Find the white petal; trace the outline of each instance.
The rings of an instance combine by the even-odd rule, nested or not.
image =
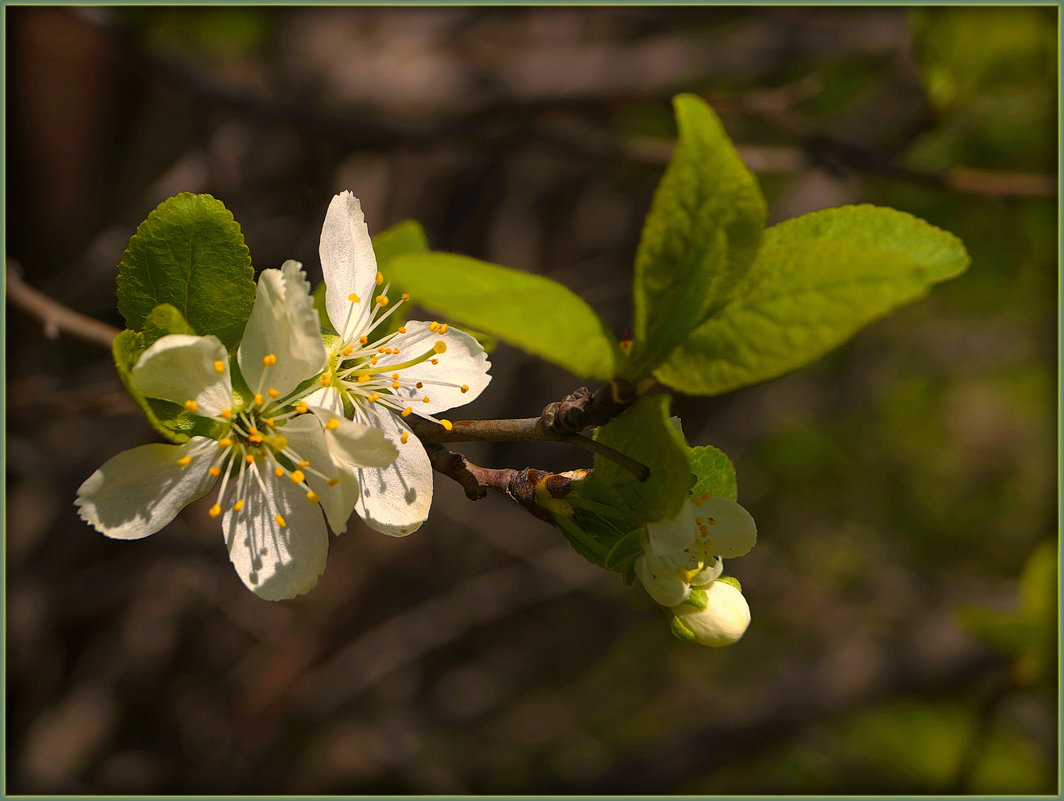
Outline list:
[[[756,523],[750,514],[737,502],[718,497],[711,497],[701,501],[693,501],[696,516],[704,519],[708,525],[708,534],[704,545],[708,552],[726,558],[741,556],[749,552],[756,543]]]
[[[723,560],[706,554],[701,556],[709,557],[703,559],[705,566],[697,573],[689,579],[692,586],[697,587],[708,585],[717,579],[723,573]]]
[[[330,386],[321,388],[304,397],[303,400],[310,406],[314,406],[319,407],[339,416],[343,416],[343,404],[342,397],[339,390],[336,387]]]
[[[328,535],[322,513],[318,506],[307,500],[303,491],[286,478],[279,479],[262,468],[263,460],[257,460],[249,470],[256,470],[266,486],[266,493],[252,475],[246,476],[245,505],[239,512],[234,512],[230,503],[223,519],[223,530],[232,563],[244,584],[257,595],[267,600],[283,600],[305,593],[315,586],[325,567],[328,545]],[[286,525],[282,526],[274,519],[274,512],[281,515]],[[272,501],[273,511],[267,501]]]
[[[330,526],[336,534],[344,533],[358,497],[358,485],[353,475],[339,470],[329,452],[329,448],[321,423],[314,414],[304,414],[291,419],[279,430],[288,441],[290,450],[298,455],[300,459],[310,462],[310,469],[303,469],[307,484],[321,498],[320,502]],[[340,478],[339,483],[329,486],[328,481],[333,478]]]
[[[169,523],[184,506],[207,494],[217,479],[207,473],[217,453],[217,447],[209,447],[214,441],[201,437],[196,437],[181,445],[151,444],[124,451],[109,460],[80,486],[75,503],[81,518],[109,537],[121,539],[139,539],[154,533]],[[177,461],[197,451],[187,466],[180,466]]]
[[[233,406],[233,401],[227,349],[214,335],[201,337],[190,335],[174,334],[162,337],[145,350],[132,370],[132,382],[144,395],[182,405],[189,401],[195,401],[199,416],[214,417]]]
[[[726,582],[716,581],[704,590],[708,605],[703,611],[689,604],[676,605],[672,611],[676,618],[692,632],[697,643],[712,647],[720,647],[732,644],[742,637],[748,627],[751,620],[749,605],[740,591]]]
[[[656,602],[664,606],[670,607],[680,603],[687,598],[691,590],[691,585],[684,580],[674,569],[651,553],[647,552],[636,560],[634,567],[635,572],[646,590]]]
[[[377,265],[371,241],[359,200],[346,190],[333,198],[328,209],[320,238],[319,252],[326,288],[326,307],[330,321],[346,342],[358,336],[372,311],[376,285]],[[354,294],[360,301],[354,304],[348,297]]]
[[[326,365],[327,357],[320,333],[320,322],[312,303],[309,284],[302,273],[300,263],[289,260],[279,269],[267,269],[260,274],[254,306],[238,351],[238,363],[251,390],[263,392],[273,388],[283,397],[303,381],[320,373]],[[275,364],[267,367],[262,360],[271,355],[277,359]]]
[[[695,510],[691,502],[684,502],[680,510],[674,517],[659,521],[648,522],[647,528],[651,549],[655,554],[660,555],[674,553],[681,551],[692,543],[697,530],[695,520]]]
[[[370,528],[394,536],[404,536],[416,530],[427,518],[432,499],[433,485],[432,468],[423,446],[400,418],[370,403],[360,411],[371,424],[377,426],[398,449],[398,456],[393,464],[384,468],[356,468],[355,473],[361,488],[361,494],[355,509]],[[402,432],[407,432],[409,440],[405,443],[401,442]]]
[[[396,459],[398,455],[397,445],[392,443],[381,428],[376,425],[353,422],[324,408],[310,406],[311,410],[316,414],[325,430],[325,438],[328,443],[329,451],[337,467],[350,472],[360,467],[371,467],[382,468],[391,465]]]
[[[432,355],[439,362],[435,365],[430,360],[396,371],[404,382],[423,382],[424,386],[420,389],[405,386],[393,391],[400,397],[410,399],[416,411],[431,414],[466,404],[478,397],[492,379],[487,372],[491,365],[483,348],[475,338],[459,330],[449,327],[444,335],[430,332],[428,321],[408,321],[404,325],[408,332],[392,340],[390,344],[400,349],[398,354],[386,354],[378,357],[378,368],[382,373],[389,374],[388,365],[403,363],[432,350],[436,342],[441,341],[447,346],[445,352]],[[427,395],[429,403],[422,402]],[[460,389],[467,386],[465,393]]]

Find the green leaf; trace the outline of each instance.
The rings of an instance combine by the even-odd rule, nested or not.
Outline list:
[[[640,481],[618,463],[599,454],[595,454],[593,475],[587,481],[588,497],[594,500],[617,496],[634,511],[642,521],[656,521],[674,516],[685,502],[691,483],[691,471],[687,456],[688,449],[682,434],[670,419],[669,408],[672,396],[665,394],[644,396],[618,417],[595,430],[594,439],[647,466],[651,473],[646,480]]]
[[[119,265],[118,286],[118,307],[130,329],[143,331],[149,314],[160,304],[170,304],[182,315],[198,335],[214,334],[232,351],[239,342],[254,302],[255,286],[250,256],[239,226],[224,205],[210,195],[183,193],[167,199],[150,213],[131,239]]]
[[[393,259],[403,255],[428,252],[429,244],[422,226],[414,220],[404,220],[378,233],[372,237],[372,245],[379,270],[384,270]]]
[[[191,335],[195,333],[179,311],[173,306],[169,304],[161,304],[153,309],[145,321],[142,334],[145,347],[149,346],[163,336],[174,334],[182,334]]]
[[[757,259],[727,305],[695,331],[654,374],[664,383],[689,394],[716,394],[775,377],[810,362],[851,337],[860,328],[897,307],[924,296],[931,285],[962,273],[970,261],[962,242],[953,235],[904,212],[871,206],[849,206],[814,212],[767,229]]]
[[[211,424],[203,418],[191,414],[176,404],[147,398],[133,385],[131,372],[140,356],[148,346],[144,334],[126,329],[117,335],[112,344],[112,351],[118,374],[127,391],[147,418],[154,429],[167,439],[178,444],[185,442],[193,435],[206,435],[210,433]]]
[[[434,252],[399,256],[389,263],[387,279],[396,287],[410,294],[414,303],[453,320],[460,326],[467,326],[496,337],[565,368],[577,376],[604,379],[613,377],[620,354],[615,338],[594,311],[580,298],[564,286],[546,277],[510,269],[463,256]]]
[[[737,500],[737,483],[734,465],[725,453],[712,446],[696,446],[689,450],[688,455],[691,471],[696,479],[690,494],[698,498],[707,493],[734,501]]]
[[[702,321],[725,303],[755,257],[766,217],[766,206],[755,178],[745,166],[712,109],[696,95],[678,95],[674,100],[679,136],[677,147],[658,187],[645,222],[635,260],[634,297],[634,337],[631,378],[647,376]]]

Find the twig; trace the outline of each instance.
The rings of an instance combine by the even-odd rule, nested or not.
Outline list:
[[[109,349],[119,330],[107,324],[72,310],[25,283],[20,276],[21,266],[12,259],[6,259],[6,293],[11,302],[44,322],[44,333],[50,339],[56,339],[63,332]]]

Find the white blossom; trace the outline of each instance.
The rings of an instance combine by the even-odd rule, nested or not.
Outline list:
[[[76,503],[81,517],[102,533],[116,539],[140,539],[161,530],[185,506],[219,487],[209,515],[220,518],[231,561],[243,582],[256,594],[268,600],[291,598],[312,589],[324,569],[328,545],[325,517],[337,533],[343,531],[358,494],[353,465],[383,467],[395,460],[396,450],[377,430],[312,407],[305,399],[321,386],[318,378],[328,362],[301,265],[291,261],[260,274],[254,307],[237,354],[238,366],[251,392],[248,398],[234,392],[227,349],[215,336],[164,335],[144,351],[131,371],[132,384],[146,397],[175,403],[200,420],[201,433],[178,445],[151,444],[127,450],[109,460],[80,486]],[[344,456],[342,465],[332,454]]]
[[[750,609],[740,589],[725,579],[714,581],[703,589],[696,590],[687,601],[672,607],[672,630],[681,639],[712,647],[720,647],[733,644],[743,636],[751,621]]]
[[[471,402],[489,383],[487,354],[475,338],[444,323],[409,321],[390,334],[378,334],[381,326],[409,297],[390,298],[390,286],[379,271],[359,200],[347,191],[332,198],[322,230],[319,250],[326,287],[325,303],[329,319],[340,337],[332,348],[324,388],[307,400],[322,409],[321,414],[348,415],[356,422],[375,427],[398,448],[398,458],[387,467],[352,467],[360,489],[354,508],[371,528],[399,537],[414,532],[427,518],[433,491],[432,471],[427,453],[405,421],[413,414],[451,429],[451,422],[437,416],[439,412]]]

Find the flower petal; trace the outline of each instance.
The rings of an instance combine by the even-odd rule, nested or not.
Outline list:
[[[262,484],[252,475],[246,476],[245,503],[240,511],[234,511],[231,504],[223,519],[223,530],[232,563],[245,585],[257,595],[267,600],[283,600],[305,593],[314,587],[325,568],[328,546],[328,534],[321,511],[317,505],[308,501],[300,488],[286,479],[277,479],[263,468],[263,460],[257,460],[249,471],[256,471]],[[285,520],[283,527],[274,517],[277,513]]]
[[[208,472],[218,449],[209,447],[214,441],[201,437],[195,437],[180,445],[154,444],[140,446],[123,452],[110,459],[81,485],[75,502],[80,517],[106,536],[119,539],[139,539],[154,533],[172,521],[183,507],[207,494],[217,479]],[[192,460],[182,467],[178,461],[188,456]]]
[[[227,349],[214,335],[202,336],[173,334],[161,337],[142,353],[132,371],[132,380],[137,389],[148,397],[169,401],[181,405],[194,401],[196,413],[205,417],[214,417],[233,407],[233,401]]]
[[[384,468],[355,468],[355,473],[361,488],[361,494],[355,510],[371,528],[392,536],[405,536],[415,531],[427,518],[432,499],[433,487],[432,468],[423,446],[400,418],[374,405],[359,408],[369,424],[379,427],[384,434],[398,449],[398,456],[393,464]],[[405,444],[400,440],[405,431],[408,436]]]
[[[673,567],[650,552],[646,553],[637,559],[634,566],[635,573],[650,596],[658,603],[664,606],[670,607],[680,603],[687,598],[691,590],[691,585],[682,578]]]
[[[274,389],[283,397],[305,380],[321,372],[327,363],[327,355],[321,338],[319,318],[313,307],[309,286],[298,262],[289,260],[279,269],[267,269],[260,274],[254,306],[238,350],[238,362],[249,387],[258,392]]]
[[[648,522],[647,528],[651,549],[654,554],[662,555],[679,552],[690,545],[694,539],[696,531],[695,510],[691,502],[685,502],[678,513],[674,517],[659,521]]]
[[[328,443],[329,451],[337,467],[350,472],[360,467],[384,468],[395,462],[398,455],[397,446],[390,441],[378,426],[353,422],[324,408],[311,406],[311,410],[316,414],[325,430],[325,438]]]
[[[304,397],[304,402],[311,406],[316,406],[327,410],[339,416],[344,416],[342,396],[339,390],[335,386],[321,387],[321,388]]]
[[[492,378],[487,372],[491,365],[483,348],[475,338],[450,326],[443,335],[430,330],[430,323],[422,321],[408,321],[404,325],[408,332],[390,341],[390,345],[399,349],[399,353],[379,355],[377,366],[381,373],[389,373],[388,365],[403,363],[432,350],[435,344],[442,341],[446,346],[446,351],[432,356],[438,361],[435,365],[429,360],[397,371],[403,384],[399,389],[393,390],[398,396],[416,402],[415,411],[431,414],[470,403],[485,389]],[[419,389],[410,384],[422,381],[423,387]],[[423,401],[424,397],[430,398],[428,404]]]
[[[321,505],[330,526],[336,534],[344,533],[358,497],[358,484],[353,474],[339,470],[332,458],[322,425],[314,414],[304,414],[296,417],[286,423],[281,430],[282,435],[288,440],[289,450],[298,455],[299,459],[309,462],[309,469],[303,469],[308,486],[319,496]],[[329,479],[338,478],[340,482],[329,485]]]
[[[701,501],[697,500],[693,501],[696,515],[706,521],[709,532],[705,539],[706,552],[722,557],[729,558],[745,555],[756,545],[756,523],[747,510],[735,501],[719,497],[711,497]]]
[[[732,644],[741,638],[750,624],[751,616],[748,603],[740,591],[726,582],[715,581],[705,589],[704,608],[688,603],[675,606],[672,610],[674,621],[679,623],[696,643],[711,647],[720,647]]]
[[[348,190],[335,196],[329,205],[320,239],[319,252],[326,288],[326,307],[330,321],[345,341],[354,340],[369,321],[376,287],[377,265],[371,241],[359,200]],[[350,300],[351,294],[358,298],[358,303]]]

